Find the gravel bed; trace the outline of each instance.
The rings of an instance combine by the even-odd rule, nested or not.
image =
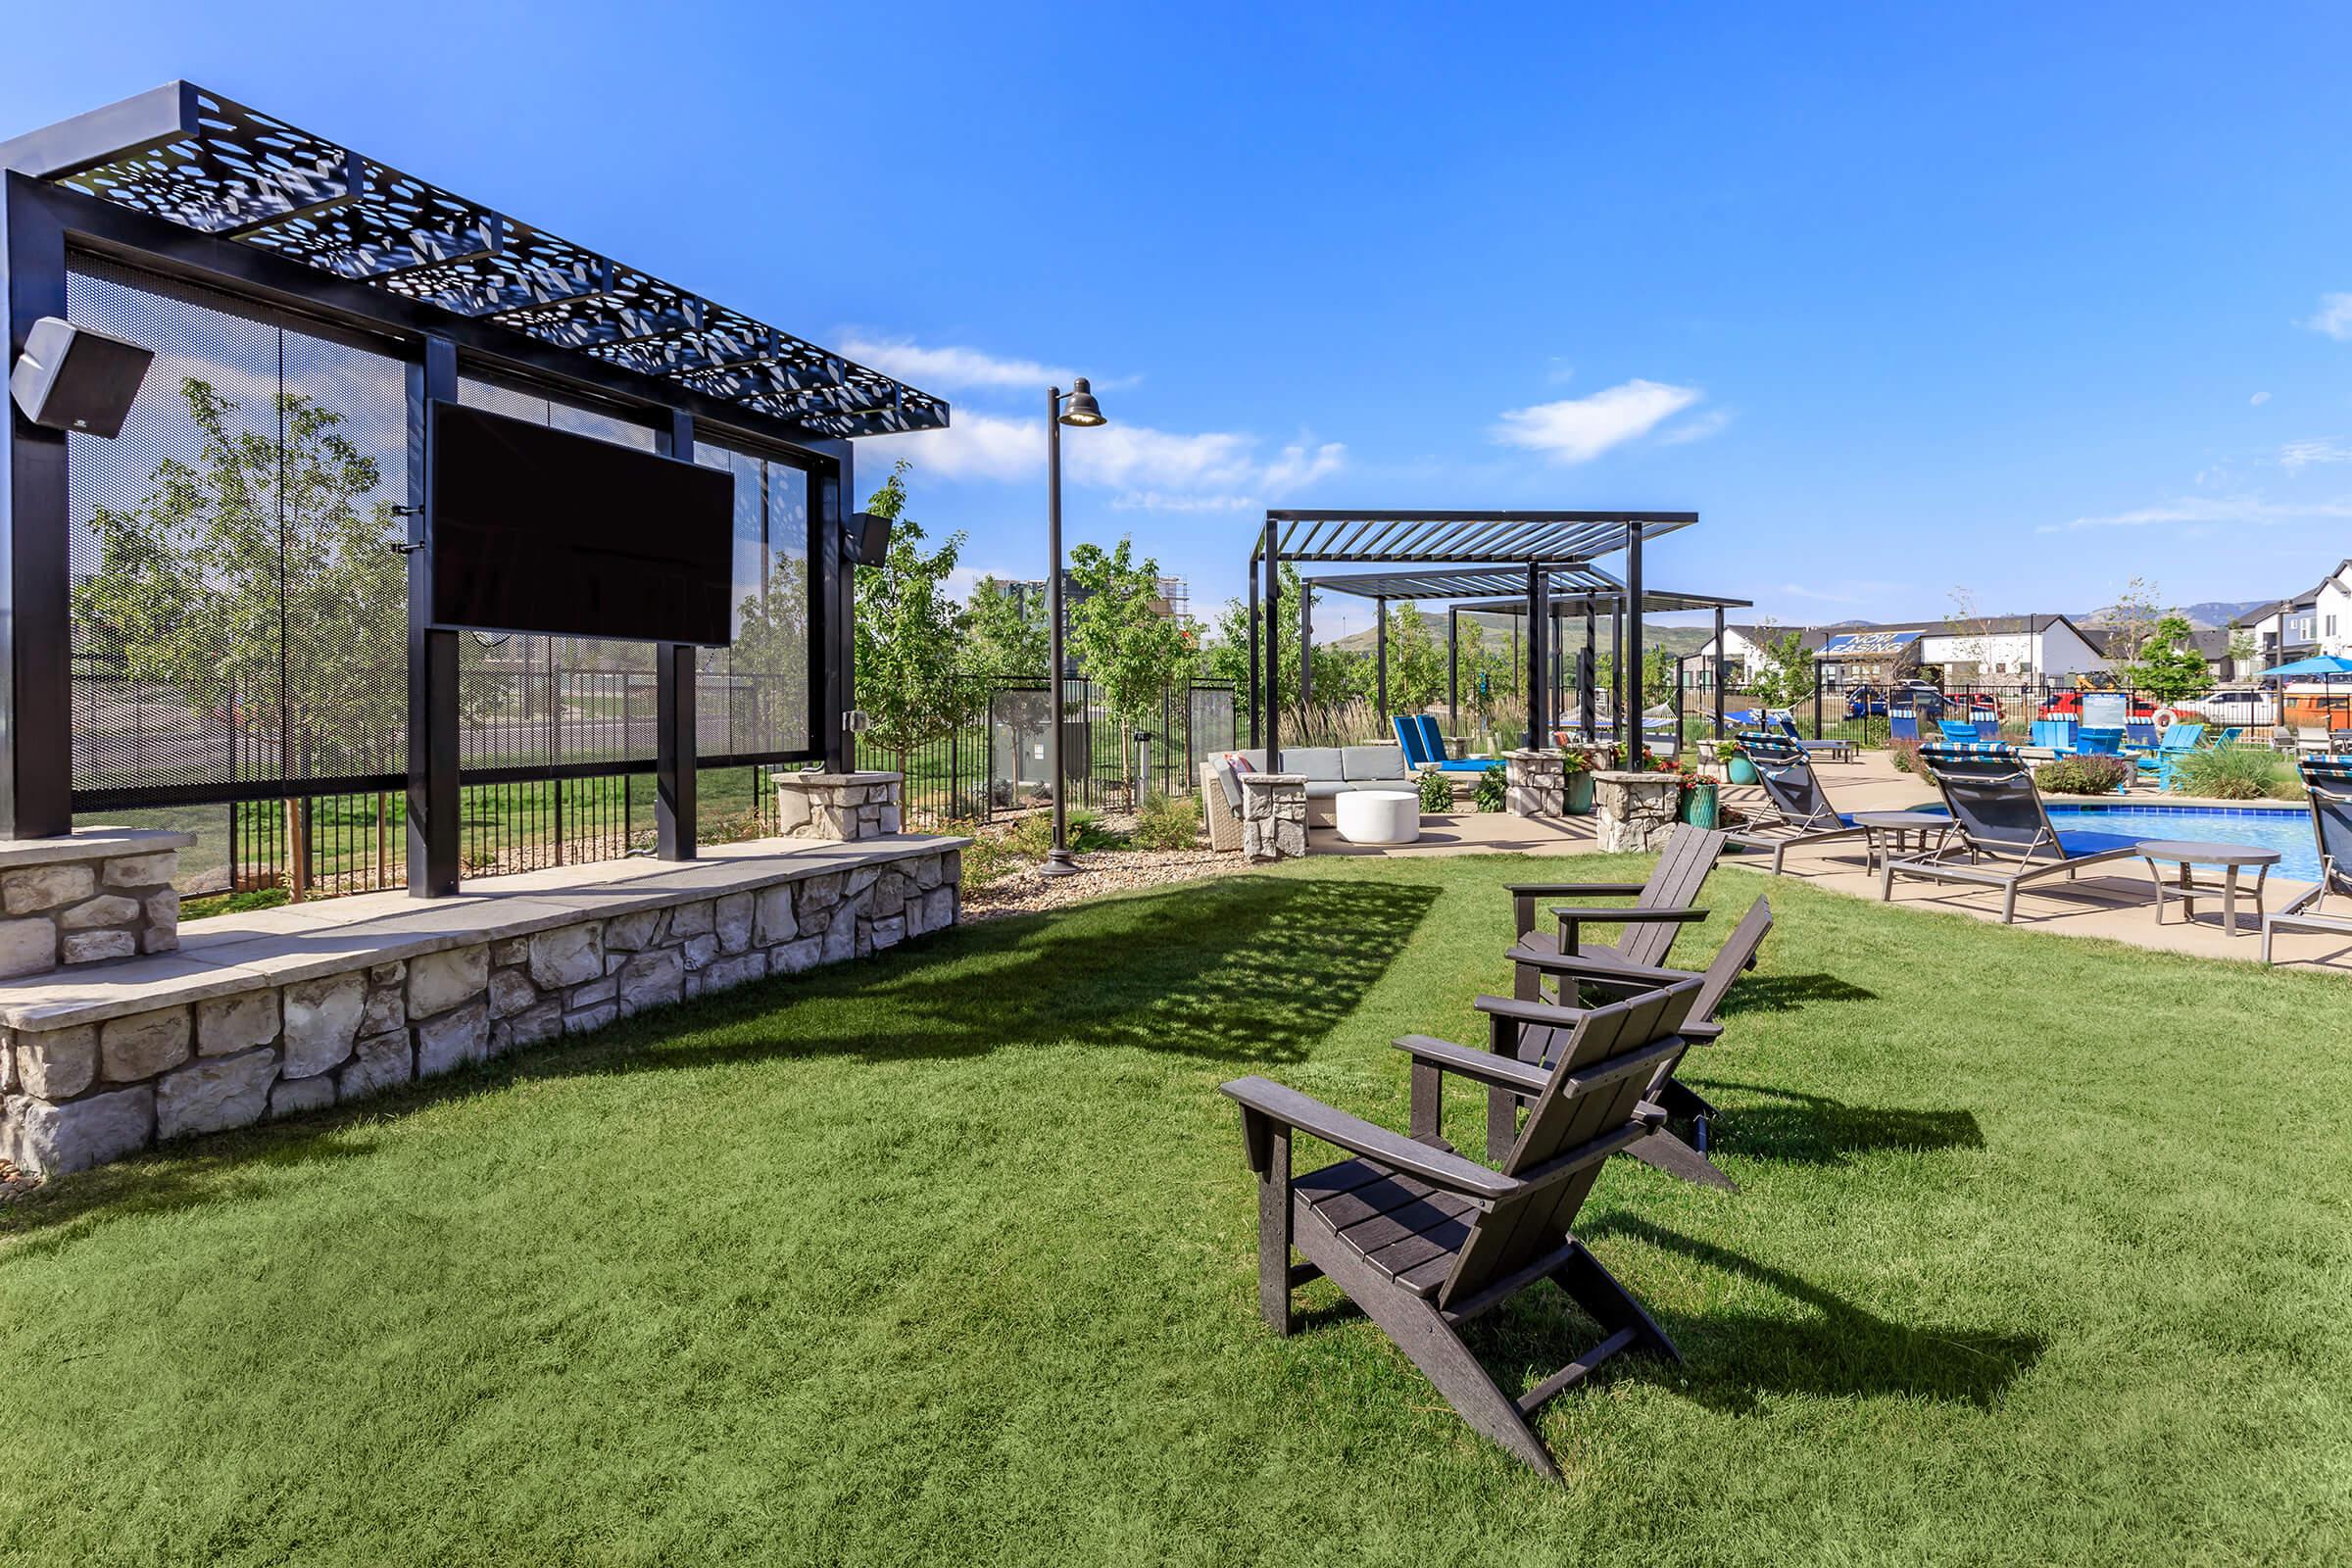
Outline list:
[[[1108,894],[1245,872],[1250,867],[1239,854],[1200,849],[1169,851],[1102,851],[1077,854],[1081,875],[1050,879],[1025,866],[982,888],[966,889],[959,902],[960,919],[969,922],[1064,906]]]

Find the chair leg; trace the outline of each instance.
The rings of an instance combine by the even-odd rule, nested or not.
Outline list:
[[[1336,1269],[1331,1275],[1430,1381],[1467,1425],[1516,1456],[1546,1479],[1565,1484],[1554,1459],[1532,1427],[1517,1401],[1503,1391],[1433,1304],[1384,1280],[1356,1289]]]
[[[1680,1352],[1635,1297],[1619,1283],[1581,1242],[1574,1242],[1571,1258],[1554,1271],[1552,1277],[1581,1308],[1611,1332],[1628,1328],[1635,1332],[1636,1345],[1680,1363]]]
[[[1667,1174],[1695,1184],[1735,1193],[1740,1190],[1737,1184],[1702,1153],[1666,1129],[1661,1128],[1624,1150],[1625,1153]]]
[[[2004,924],[2013,923],[2018,891],[2018,885],[2014,880],[2005,886],[2002,918]]]
[[[1259,1252],[1258,1291],[1261,1313],[1278,1336],[1288,1337],[1293,1329],[1291,1298],[1291,1263],[1293,1208],[1288,1128],[1272,1128],[1274,1144],[1269,1167],[1259,1175],[1258,1207]]]

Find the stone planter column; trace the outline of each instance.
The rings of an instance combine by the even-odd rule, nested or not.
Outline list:
[[[846,773],[788,772],[777,774],[780,836],[850,842],[902,832],[902,773],[881,771],[864,771]]]
[[[1682,791],[1678,775],[1625,771],[1601,771],[1594,774],[1594,801],[1599,846],[1603,851],[1655,853],[1663,848],[1680,816]]]
[[[178,895],[171,886],[177,871],[177,852],[195,842],[193,835],[174,831],[100,828],[64,837],[0,843],[0,978],[39,974],[65,966],[172,951],[177,948]]]
[[[1243,854],[1250,862],[1268,862],[1283,858],[1303,857],[1306,851],[1306,777],[1302,774],[1251,773],[1237,774],[1243,795],[1242,818]]]
[[[1555,751],[1518,750],[1506,754],[1506,778],[1505,807],[1509,812],[1523,817],[1559,818],[1567,813],[1565,769],[1560,755]]]

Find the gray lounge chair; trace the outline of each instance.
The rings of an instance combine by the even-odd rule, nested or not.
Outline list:
[[[1521,978],[1515,998],[1478,997],[1473,1005],[1490,1017],[1490,1050],[1548,1068],[1587,1008],[1525,1000],[1533,974],[1548,976],[1565,1000],[1587,985],[1611,998],[1697,979],[1701,986],[1681,1032],[1693,1044],[1710,1044],[1720,1035],[1717,1010],[1740,974],[1752,968],[1774,919],[1767,900],[1756,899],[1701,974],[1669,968],[1633,969],[1516,946],[1507,956]],[[1668,1118],[1626,1152],[1668,1173],[1700,1184],[1737,1192],[1737,1185],[1706,1157],[1715,1106],[1668,1072],[1651,1083],[1644,1099]],[[1489,1159],[1502,1158],[1517,1129],[1517,1109],[1526,1100],[1508,1089],[1489,1086],[1487,1148]],[[1438,1072],[1416,1068],[1411,1085],[1411,1125],[1414,1136],[1438,1136]],[[1691,1123],[1694,1142],[1687,1142],[1670,1129],[1674,1120]]]
[[[1639,968],[1662,965],[1682,925],[1704,920],[1707,911],[1690,906],[1719,855],[1727,834],[1678,823],[1645,883],[1551,883],[1508,885],[1514,901],[1514,934],[1517,944],[1590,958],[1593,963]],[[1560,897],[1634,898],[1632,907],[1553,906],[1557,935],[1536,933],[1538,902]],[[1583,928],[1586,924],[1617,924],[1626,927],[1614,945],[1585,942]]]
[[[2313,822],[2321,869],[2320,883],[2263,918],[2261,957],[2265,964],[2273,962],[2273,935],[2278,931],[2304,931],[2352,937],[2352,913],[2328,913],[2325,905],[2330,895],[2352,897],[2352,758],[2309,756],[2299,760]]]
[[[1679,1353],[1642,1306],[1589,1251],[1571,1228],[1608,1156],[1646,1136],[1654,1117],[1643,1109],[1644,1090],[1687,1047],[1680,1030],[1700,987],[1691,980],[1586,1013],[1550,1069],[1435,1042],[1400,1043],[1415,1061],[1528,1095],[1532,1108],[1499,1172],[1445,1149],[1356,1118],[1259,1076],[1221,1086],[1240,1104],[1249,1163],[1258,1177],[1259,1307],[1277,1334],[1292,1332],[1291,1291],[1317,1277],[1329,1277],[1418,1366],[1468,1424],[1554,1482],[1561,1474],[1528,1418],[1621,1351],[1643,1349],[1679,1360]],[[1548,1277],[1605,1333],[1601,1341],[1516,1397],[1502,1390],[1462,1340],[1460,1328]],[[1298,1177],[1290,1167],[1294,1133],[1305,1133],[1353,1155]]]
[[[1955,820],[1955,844],[1948,838],[1937,850],[1907,858],[1888,857],[1881,869],[1882,900],[1889,900],[1896,876],[2002,889],[2004,924],[2013,921],[2019,888],[2057,875],[2072,880],[2080,869],[2136,854],[2137,840],[2111,834],[2079,831],[2062,837],[2050,823],[2031,775],[2013,748],[2005,745],[1949,743],[1922,746],[1920,754]]]
[[[1755,767],[1768,806],[1756,821],[1730,832],[1728,842],[1742,849],[1772,850],[1774,874],[1782,873],[1787,850],[1868,836],[1868,830],[1835,810],[1812,768],[1810,749],[1785,736],[1767,732],[1742,732],[1738,743]]]

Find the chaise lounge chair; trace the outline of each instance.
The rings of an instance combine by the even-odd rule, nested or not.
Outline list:
[[[1724,831],[1677,824],[1647,880],[1642,884],[1577,883],[1512,884],[1506,888],[1514,900],[1514,936],[1517,946],[1586,958],[1592,965],[1645,970],[1663,964],[1682,926],[1706,919],[1706,910],[1690,907],[1728,837]],[[1560,906],[1551,910],[1557,921],[1556,936],[1535,932],[1538,900],[1562,897],[1634,898],[1632,906],[1606,907]],[[1582,929],[1587,923],[1627,926],[1614,944],[1587,944]]]
[[[2304,931],[2352,937],[2352,913],[2327,913],[2326,903],[2330,895],[2352,896],[2352,758],[2315,756],[2299,759],[2320,858],[2320,883],[2263,917],[2261,958],[2265,964],[2273,962],[2273,937],[2277,931]]]
[[[2082,868],[2136,854],[2137,840],[2108,833],[2077,832],[2063,837],[2052,827],[2033,780],[2014,748],[2003,745],[1929,744],[1919,752],[1954,818],[1957,839],[1922,856],[1888,858],[1881,868],[1882,900],[1889,900],[1896,875],[2003,890],[2003,922],[2013,922],[2019,888],[2062,873],[2070,880]],[[1964,854],[1970,863],[1956,863]]]
[[[1657,1118],[1643,1107],[1645,1087],[1679,1058],[1688,1044],[1680,1031],[1700,986],[1691,980],[1584,1014],[1550,1069],[1433,1041],[1405,1046],[1414,1060],[1527,1095],[1532,1109],[1498,1172],[1451,1152],[1354,1117],[1258,1076],[1221,1086],[1241,1105],[1247,1155],[1258,1179],[1259,1308],[1278,1335],[1292,1332],[1291,1291],[1319,1276],[1331,1279],[1418,1366],[1468,1424],[1552,1481],[1563,1480],[1553,1457],[1530,1425],[1532,1414],[1620,1352],[1644,1349],[1679,1361],[1679,1353],[1640,1302],[1589,1251],[1571,1228],[1609,1155],[1644,1138]],[[1605,1338],[1515,1398],[1497,1384],[1462,1340],[1461,1328],[1548,1277],[1601,1327]],[[1293,1134],[1305,1133],[1353,1156],[1298,1177],[1291,1170]]]
[[[1834,809],[1812,769],[1809,754],[1783,736],[1751,731],[1739,737],[1740,746],[1754,767],[1767,802],[1767,811],[1749,824],[1729,833],[1727,842],[1745,850],[1772,849],[1774,874],[1782,873],[1787,849],[1867,836],[1867,830]]]
[[[1835,761],[1851,761],[1856,755],[1852,741],[1838,739],[1807,740],[1803,738],[1792,717],[1785,713],[1772,718],[1771,725],[1784,738],[1790,741],[1807,753],[1822,753]]]
[[[1493,766],[1502,765],[1499,759],[1451,759],[1446,754],[1444,737],[1432,714],[1395,715],[1392,722],[1405,757],[1408,770],[1431,766],[1443,772],[1482,773]]]
[[[1752,967],[1774,918],[1766,899],[1758,898],[1701,974],[1667,968],[1635,970],[1589,964],[1582,959],[1516,948],[1509,955],[1519,978],[1513,999],[1480,996],[1473,1004],[1491,1018],[1489,1050],[1550,1069],[1587,1008],[1531,1001],[1537,975],[1548,975],[1566,996],[1581,982],[1607,991],[1642,992],[1697,979],[1701,985],[1681,1032],[1694,1044],[1710,1043],[1721,1032],[1715,1013],[1739,974]],[[1664,1122],[1625,1152],[1677,1177],[1734,1192],[1738,1186],[1706,1157],[1709,1127],[1717,1108],[1666,1071],[1650,1083],[1643,1100],[1672,1119],[1691,1122],[1696,1143],[1686,1143]],[[1416,1138],[1438,1138],[1443,1064],[1416,1062],[1411,1082],[1411,1129]],[[1527,1097],[1506,1087],[1489,1085],[1487,1150],[1490,1160],[1504,1157],[1517,1131],[1517,1111]]]

